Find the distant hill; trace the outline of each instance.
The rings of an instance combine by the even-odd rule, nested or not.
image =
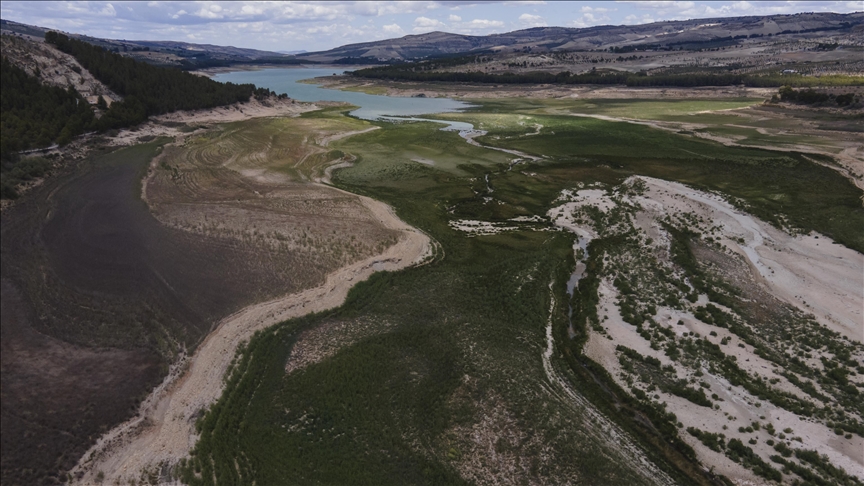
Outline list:
[[[104,39],[74,34],[67,35],[152,64],[168,65],[191,69],[248,63],[265,64],[292,64],[315,63],[340,64],[366,64],[409,61],[471,53],[531,53],[602,50],[616,48],[625,52],[638,46],[679,46],[684,48],[719,40],[730,42],[756,37],[794,37],[851,32],[864,32],[864,11],[850,14],[824,13],[806,13],[790,15],[757,16],[658,22],[639,25],[601,26],[586,28],[540,27],[484,36],[476,36],[439,32],[435,32],[379,41],[351,44],[325,51],[309,52],[298,50],[277,52],[174,41],[137,41]],[[49,29],[0,19],[0,32],[42,38]]]
[[[278,52],[205,44],[198,44],[176,41],[153,41],[105,39],[72,33],[63,33],[69,36],[152,64],[190,68],[224,66],[243,63],[296,63],[291,56]],[[38,40],[44,38],[47,31],[56,30],[5,20],[0,20],[0,33],[27,36]]]
[[[705,42],[723,38],[745,38],[763,36],[783,36],[812,35],[816,33],[861,30],[864,26],[864,11],[850,14],[822,13],[806,13],[790,15],[759,16],[672,21],[628,26],[601,26],[586,28],[540,27],[499,34],[476,36],[436,32],[380,41],[352,44],[325,51],[300,54],[296,58],[323,63],[350,63],[354,60],[379,61],[403,61],[467,53],[498,52],[544,52],[606,49],[612,47],[624,48],[647,44],[670,45],[682,45]]]

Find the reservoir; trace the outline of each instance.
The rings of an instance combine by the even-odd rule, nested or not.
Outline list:
[[[275,68],[253,71],[240,71],[216,74],[211,78],[220,82],[232,82],[237,84],[250,83],[272,90],[278,94],[285,93],[292,99],[305,102],[326,101],[346,102],[359,107],[350,114],[368,120],[419,121],[433,121],[448,125],[444,129],[462,131],[469,131],[473,129],[472,124],[415,117],[419,115],[460,111],[471,106],[467,103],[447,98],[429,98],[395,97],[368,94],[364,93],[323,88],[318,85],[297,82],[301,80],[344,73],[340,68]]]

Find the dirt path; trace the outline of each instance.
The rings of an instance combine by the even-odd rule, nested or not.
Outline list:
[[[84,455],[79,463],[71,472],[74,477],[81,475],[73,484],[95,484],[101,471],[106,485],[141,477],[142,471],[158,470],[160,464],[172,464],[187,456],[197,439],[193,426],[197,414],[218,399],[223,389],[223,376],[240,343],[250,338],[256,331],[288,319],[337,307],[342,304],[350,288],[377,271],[395,271],[420,262],[431,256],[432,247],[427,236],[398,219],[391,208],[385,204],[362,196],[358,196],[385,227],[403,231],[399,241],[381,254],[343,268],[328,275],[323,285],[271,301],[250,306],[222,320],[218,327],[202,344],[194,355],[175,366],[166,379],[144,402],[137,416],[107,433]]]

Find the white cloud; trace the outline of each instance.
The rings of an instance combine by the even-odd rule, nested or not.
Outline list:
[[[465,22],[460,22],[451,24],[451,31],[457,33],[471,35],[484,35],[492,33],[500,32],[505,25],[503,21],[487,19],[475,19]]]
[[[542,17],[538,15],[534,15],[526,13],[523,13],[518,19],[519,23],[527,27],[543,27],[547,26],[546,20]]]
[[[678,9],[680,10],[693,8],[695,4],[691,1],[676,1],[654,0],[640,0],[636,1],[628,0],[619,2],[633,5],[640,8],[661,9]]]
[[[445,25],[438,20],[420,16],[422,17],[417,17],[414,21],[413,25],[416,27],[437,27]]]
[[[404,33],[403,29],[399,25],[394,23],[394,24],[385,25],[382,27],[382,31],[388,34],[395,35],[403,35]]]
[[[100,11],[99,13],[104,16],[116,17],[116,12],[112,4],[111,3],[107,3]]]
[[[212,11],[211,9],[202,8],[197,11],[194,15],[201,18],[214,20],[224,18],[219,12]]]
[[[648,14],[644,14],[641,18],[632,14],[625,17],[623,23],[626,25],[630,25],[650,23],[655,22],[655,20],[652,16]]]
[[[365,16],[377,16],[410,14],[423,12],[437,9],[441,7],[441,3],[434,1],[357,1],[353,2],[347,2],[347,12]]]
[[[610,20],[610,17],[604,13],[605,9],[602,11],[596,9],[592,9],[592,11],[587,11],[583,10],[582,16],[570,22],[572,26],[580,28],[585,28],[600,25],[609,24]],[[626,18],[624,23],[627,23]]]
[[[251,16],[256,16],[261,15],[265,12],[260,6],[254,5],[249,5],[247,4],[242,7],[240,11],[240,15]]]
[[[474,19],[468,23],[470,26],[482,28],[499,27],[503,27],[504,23],[503,21],[483,19]]]
[[[423,33],[433,31],[445,27],[445,24],[439,20],[421,16],[416,18],[413,23],[413,31],[417,33]]]
[[[660,20],[749,15],[764,15],[827,11],[842,13],[862,10],[861,0],[797,1],[723,0],[657,1],[653,0],[612,3],[589,2],[564,4],[560,2],[507,2],[500,0],[411,1],[299,0],[288,2],[242,1],[170,1],[146,0],[120,3],[116,0],[30,2],[14,0],[2,0],[3,18],[40,26],[99,37],[161,40],[194,38],[202,42],[272,50],[323,50],[349,43],[437,30],[474,35],[482,35],[546,24],[588,27],[605,24],[639,24]]]

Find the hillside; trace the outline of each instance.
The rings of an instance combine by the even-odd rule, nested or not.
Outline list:
[[[408,61],[471,53],[493,55],[538,54],[580,51],[652,49],[659,47],[689,50],[732,45],[740,46],[768,38],[777,43],[835,35],[854,34],[859,36],[864,27],[864,11],[850,14],[822,13],[806,13],[791,15],[757,16],[657,22],[639,25],[599,26],[587,28],[541,27],[483,36],[475,36],[441,32],[433,32],[379,41],[351,44],[325,51],[311,52],[276,52],[234,47],[171,41],[127,40],[106,39],[67,33],[69,36],[148,63],[193,69],[241,64],[300,64],[313,63],[336,64],[363,64]],[[0,19],[0,32],[42,40],[49,29]]]
[[[94,105],[99,95],[104,97],[109,104],[113,101],[118,101],[122,98],[111,90],[86,70],[81,65],[73,56],[62,52],[50,44],[42,42],[34,42],[28,39],[9,35],[1,35],[0,40],[0,53],[13,64],[21,68],[30,75],[38,77],[43,84],[64,88],[72,87]]]
[[[159,65],[179,67],[198,67],[224,65],[235,63],[261,62],[276,63],[292,63],[291,57],[281,53],[251,49],[174,41],[142,41],[105,39],[65,32],[69,37],[84,41],[137,60]],[[28,38],[40,42],[51,29],[21,23],[3,19],[0,23],[0,33]]]
[[[485,36],[474,36],[436,32],[380,41],[346,45],[332,50],[296,55],[298,59],[320,62],[346,61],[352,58],[386,61],[400,61],[468,53],[495,53],[584,51],[631,47],[653,44],[682,46],[730,37],[753,38],[767,36],[790,39],[822,33],[858,32],[864,25],[864,13],[843,14],[827,13],[804,13],[806,14],[706,19],[661,22],[629,26],[601,26],[586,28],[541,27]]]

